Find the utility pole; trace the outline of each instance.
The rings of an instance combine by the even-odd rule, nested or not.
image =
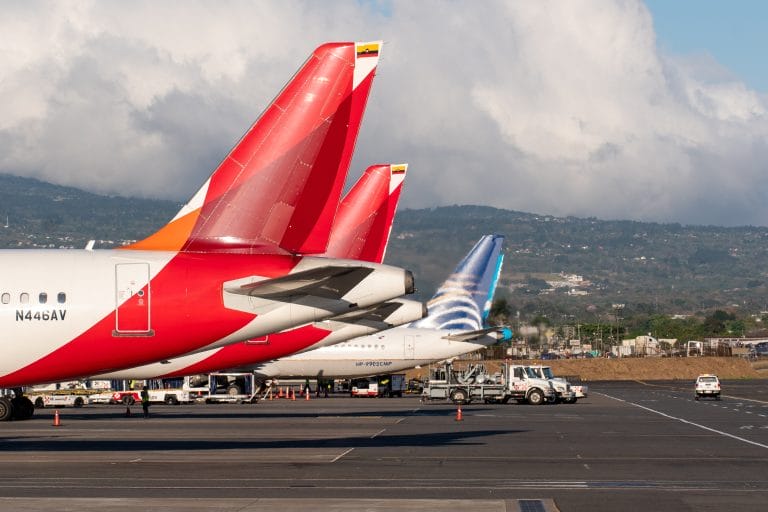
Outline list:
[[[616,321],[616,342],[617,346],[621,344],[619,338],[620,334],[620,330],[621,310],[623,310],[626,304],[613,303],[612,307],[615,313]]]

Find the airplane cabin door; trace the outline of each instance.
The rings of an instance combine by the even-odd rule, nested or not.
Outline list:
[[[415,359],[415,336],[409,335],[404,335],[404,359]]]
[[[152,335],[150,309],[149,263],[122,263],[115,266],[116,278],[116,327],[113,334],[117,336],[133,336]]]

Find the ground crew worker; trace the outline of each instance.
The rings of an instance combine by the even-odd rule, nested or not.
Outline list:
[[[149,398],[148,388],[145,384],[142,389],[141,394],[141,400],[143,411],[144,417],[147,418],[149,417],[149,407],[150,403]]]

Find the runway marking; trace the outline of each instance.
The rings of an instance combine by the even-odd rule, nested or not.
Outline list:
[[[371,436],[370,435],[370,439],[374,439],[375,438],[379,435],[386,431],[386,429],[381,429],[381,430],[377,432]]]
[[[739,400],[754,402],[768,405],[768,402],[754,399],[747,398],[728,395],[723,394],[722,396],[725,397],[734,399]]]
[[[333,459],[332,458],[331,463],[334,463],[354,450],[354,448],[349,448],[349,449],[345,451]]]
[[[675,417],[659,411],[616,397],[602,393],[597,393],[604,396],[648,411],[670,419],[674,420],[712,432],[727,437],[746,443],[763,448],[768,449],[768,445],[760,443],[743,438],[696,423],[690,421],[682,418]]]

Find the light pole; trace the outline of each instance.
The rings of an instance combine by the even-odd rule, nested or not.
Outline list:
[[[620,332],[620,328],[621,310],[623,310],[626,304],[613,303],[612,307],[615,313],[616,321],[616,338],[615,338],[617,346],[620,345],[619,340]]]

